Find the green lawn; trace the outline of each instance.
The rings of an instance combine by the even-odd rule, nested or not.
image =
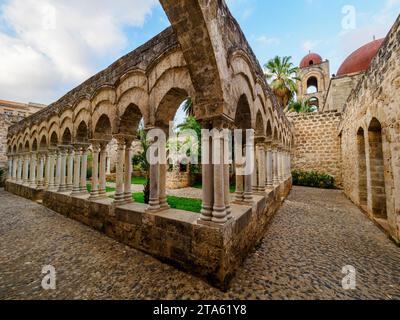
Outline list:
[[[111,192],[115,192],[115,188],[112,188],[106,187],[106,191],[107,193]],[[91,184],[87,184],[87,189],[90,194],[91,191]]]
[[[148,180],[144,177],[136,177],[136,176],[132,178],[132,184],[137,185],[145,185],[147,181]]]
[[[186,211],[197,213],[200,213],[202,205],[202,201],[198,199],[183,198],[171,196],[167,196],[167,201],[171,208]],[[144,203],[144,196],[143,192],[136,192],[138,193],[133,193],[132,197],[136,203]],[[107,193],[111,192],[115,192],[115,188],[111,188],[107,187],[106,191]],[[92,185],[88,184],[87,185],[88,192],[91,192],[91,186]]]
[[[176,209],[192,212],[196,213],[200,213],[202,205],[202,201],[198,199],[182,198],[171,196],[167,196],[167,201],[171,208]],[[144,194],[141,192],[137,193],[134,193],[133,196],[134,201],[138,203],[144,203]]]

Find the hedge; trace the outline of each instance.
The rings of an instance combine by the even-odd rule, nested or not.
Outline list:
[[[335,178],[328,174],[315,171],[311,171],[293,170],[292,173],[293,180],[293,184],[297,186],[302,186],[319,188],[328,189],[335,189],[336,187]]]

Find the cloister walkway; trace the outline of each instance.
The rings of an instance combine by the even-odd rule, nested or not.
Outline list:
[[[25,199],[0,191],[0,299],[45,299],[50,298],[65,299],[142,299],[146,298],[163,299],[212,299],[216,298],[239,299],[355,299],[368,298],[400,299],[400,249],[338,191],[321,190],[295,187],[290,196],[271,223],[269,230],[257,249],[250,255],[232,282],[230,291],[224,293],[211,287],[199,279],[168,266],[143,253],[125,246],[91,229]],[[57,288],[53,291],[44,291],[41,287],[43,265],[53,265],[56,269]],[[355,266],[357,273],[357,290],[345,291],[342,287],[342,268],[347,265]]]

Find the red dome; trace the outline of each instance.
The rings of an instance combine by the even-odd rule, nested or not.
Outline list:
[[[384,39],[375,40],[363,46],[348,56],[339,69],[336,76],[341,76],[361,72],[366,71],[370,65],[372,60],[376,55],[384,40]]]
[[[319,55],[315,53],[311,53],[309,54],[303,58],[300,64],[300,68],[305,68],[314,65],[321,64],[322,62],[322,57]]]

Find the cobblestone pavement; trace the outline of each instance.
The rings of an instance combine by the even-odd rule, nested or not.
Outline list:
[[[400,299],[400,249],[393,243],[370,221],[339,192],[302,188],[294,188],[289,198],[273,220],[263,241],[250,255],[232,282],[230,291],[224,293],[196,278],[159,262],[151,257],[121,244],[76,222],[63,217],[37,204],[0,191],[0,299],[45,299],[50,298],[65,299],[218,299],[358,299],[365,298]],[[53,265],[57,272],[57,287],[55,291],[44,291],[41,287],[42,276],[41,271],[43,265]],[[357,290],[347,291],[342,289],[341,281],[344,276],[341,272],[344,265],[353,265],[357,271]]]

